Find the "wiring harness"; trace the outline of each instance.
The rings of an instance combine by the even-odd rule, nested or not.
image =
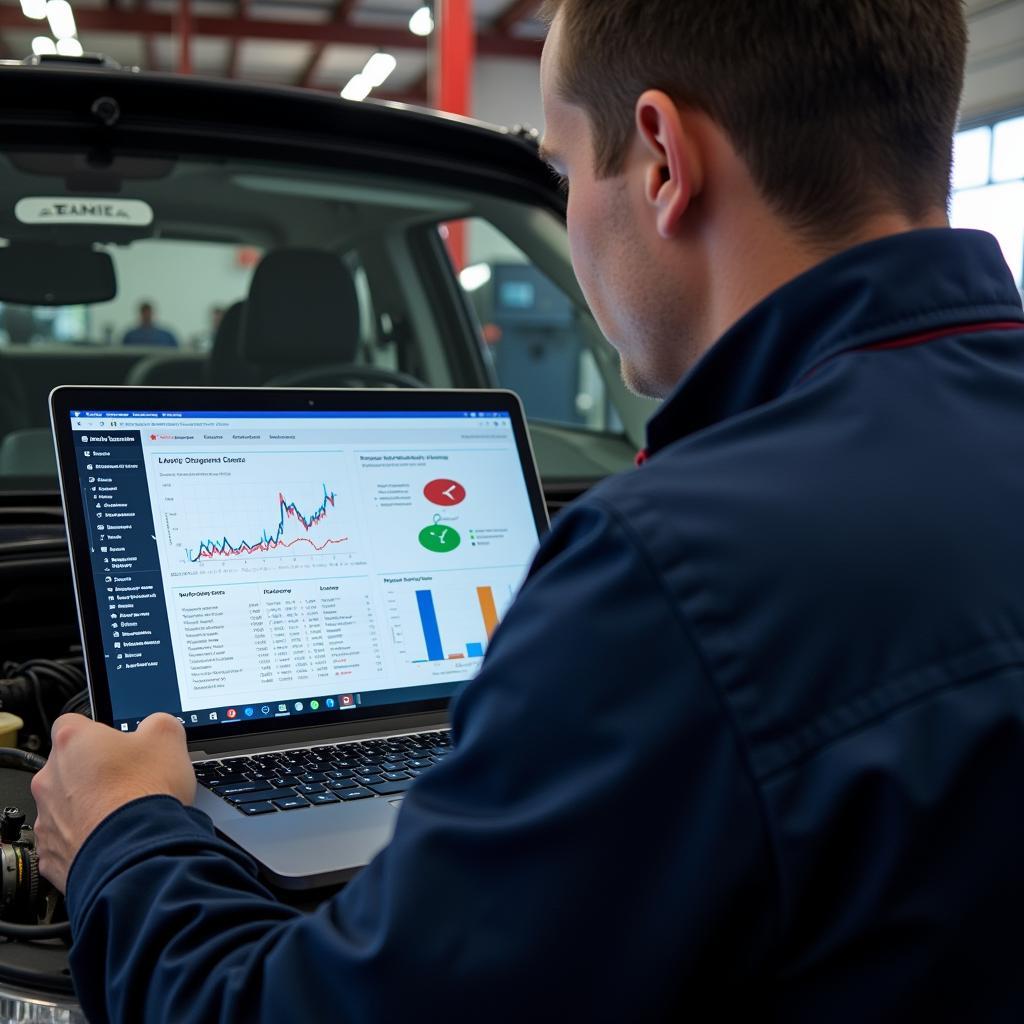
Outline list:
[[[62,713],[73,711],[92,716],[87,692],[83,658],[75,654],[68,657],[54,660],[36,659],[20,663],[8,661],[0,665],[0,710],[12,712],[22,718],[25,724],[19,743],[24,750],[48,752],[52,722]]]

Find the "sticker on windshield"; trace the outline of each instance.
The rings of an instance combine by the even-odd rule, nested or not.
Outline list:
[[[18,201],[15,207],[15,216],[20,223],[28,225],[56,224],[67,225],[114,225],[128,227],[144,227],[150,225],[155,217],[150,204],[140,200],[74,197],[26,197]]]

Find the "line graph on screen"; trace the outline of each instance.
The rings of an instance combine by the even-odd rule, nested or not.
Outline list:
[[[208,537],[199,542],[197,546],[186,548],[186,561],[195,564],[216,560],[256,557],[274,552],[287,552],[291,554],[320,553],[334,546],[346,544],[350,538],[346,535],[336,535],[330,529],[332,513],[336,506],[337,494],[322,482],[322,500],[319,506],[306,514],[295,501],[289,499],[280,489],[277,493],[277,523],[272,529],[264,528],[258,536],[246,537],[241,530],[233,532],[229,527],[218,537]]]

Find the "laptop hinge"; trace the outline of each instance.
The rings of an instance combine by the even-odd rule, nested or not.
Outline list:
[[[332,723],[331,725],[269,733],[253,734],[222,738],[189,745],[190,754],[212,756],[228,752],[243,750],[270,750],[311,744],[319,741],[331,743],[417,731],[434,730],[448,725],[448,711],[403,716],[389,716],[385,719],[376,719],[350,723]]]

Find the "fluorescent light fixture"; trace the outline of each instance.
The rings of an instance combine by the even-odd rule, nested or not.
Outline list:
[[[46,0],[21,0],[21,6],[23,14],[27,17],[32,19],[39,20],[45,19],[47,15],[46,6]]]
[[[468,266],[460,272],[459,279],[464,291],[473,292],[483,287],[491,280],[492,274],[490,265],[483,263]]]
[[[365,99],[373,89],[381,85],[391,74],[397,66],[397,59],[389,53],[378,52],[371,56],[361,73],[353,76],[341,92],[341,96],[346,99],[360,101]]]
[[[409,28],[412,33],[422,37],[429,36],[434,30],[434,22],[431,10],[429,6],[421,6],[411,17],[409,23]]]
[[[48,36],[37,36],[32,41],[32,50],[34,54],[39,56],[46,55],[55,55],[57,52],[56,43]]]
[[[381,51],[371,56],[361,73],[363,78],[369,82],[372,88],[376,88],[383,84],[393,72],[397,66],[397,59],[392,55]]]
[[[71,57],[81,57],[84,52],[82,45],[78,39],[73,38],[65,38],[57,40],[56,50],[59,55]]]
[[[342,98],[360,101],[365,99],[369,94],[373,87],[369,81],[361,74],[357,74],[350,80],[341,92]]]
[[[76,24],[71,6],[68,0],[48,0],[46,7],[46,14],[53,36],[59,39],[74,37],[77,33]]]

